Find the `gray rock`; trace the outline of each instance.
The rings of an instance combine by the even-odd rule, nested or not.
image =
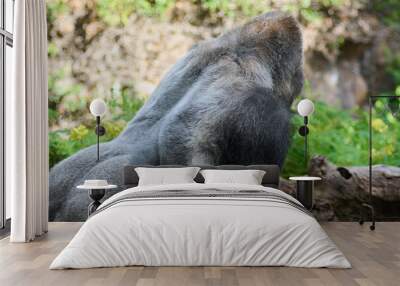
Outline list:
[[[300,93],[303,83],[302,56],[302,39],[298,25],[292,17],[282,13],[275,12],[262,15],[241,27],[226,33],[215,39],[202,42],[195,46],[169,71],[146,103],[125,129],[120,136],[108,143],[101,144],[101,161],[96,163],[96,147],[92,146],[81,151],[53,167],[50,173],[50,220],[76,221],[86,219],[87,207],[89,200],[85,191],[77,191],[75,186],[90,178],[103,178],[120,185],[122,181],[122,167],[128,164],[242,164],[256,164],[261,163],[282,165],[286,156],[289,142],[290,107],[295,97]]]

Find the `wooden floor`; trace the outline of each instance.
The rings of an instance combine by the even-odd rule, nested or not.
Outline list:
[[[7,237],[0,241],[0,286],[35,285],[71,286],[80,285],[133,285],[142,286],[165,285],[169,286],[190,285],[224,285],[228,286],[243,285],[247,286],[276,285],[382,285],[386,286],[395,285],[400,285],[400,222],[390,222],[378,223],[376,231],[370,232],[367,225],[360,226],[356,223],[323,223],[324,228],[350,261],[354,267],[348,270],[334,269],[311,269],[280,267],[133,267],[78,270],[48,270],[49,264],[68,242],[80,227],[81,223],[50,223],[49,233],[43,237],[29,244],[10,244]]]

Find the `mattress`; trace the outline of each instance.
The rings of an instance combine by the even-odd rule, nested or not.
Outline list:
[[[113,267],[138,265],[151,266],[277,266],[351,268],[350,264],[343,254],[330,239],[312,215],[294,198],[277,189],[254,185],[226,184],[193,184],[146,186],[130,188],[107,199],[89,219],[85,222],[72,240],[50,265],[50,269]]]

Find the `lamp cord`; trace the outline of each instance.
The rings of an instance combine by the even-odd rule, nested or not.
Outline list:
[[[305,168],[307,175],[308,173],[308,125],[308,117],[306,116],[305,115],[304,120],[305,131],[304,148]]]
[[[100,136],[99,132],[100,126],[100,116],[97,116],[96,119],[96,126],[97,142],[97,161],[98,163],[100,159],[99,158],[99,140]]]

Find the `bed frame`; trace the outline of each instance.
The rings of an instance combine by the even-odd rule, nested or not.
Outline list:
[[[280,170],[278,165],[251,165],[247,166],[241,165],[221,165],[217,166],[199,165],[194,165],[203,169],[209,169],[232,170],[240,170],[251,169],[262,170],[267,171],[263,178],[262,183],[263,186],[275,188],[279,188],[279,184]],[[123,172],[123,189],[135,187],[138,185],[139,178],[135,170],[136,167],[143,167],[154,168],[158,167],[167,168],[171,168],[186,167],[182,165],[162,165],[158,166],[150,165],[129,165],[124,167]],[[196,183],[204,183],[204,179],[199,172],[195,179]]]

